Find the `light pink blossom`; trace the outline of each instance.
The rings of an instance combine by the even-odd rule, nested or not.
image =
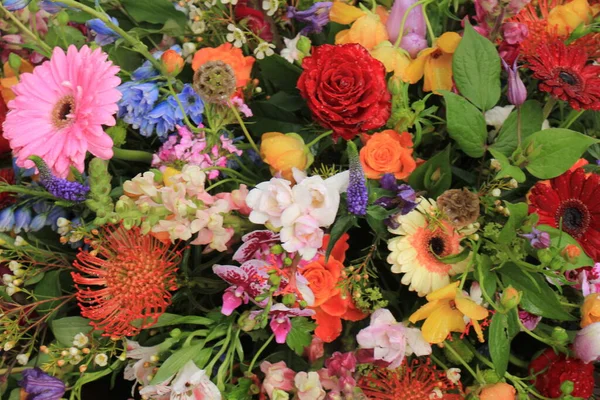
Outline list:
[[[273,391],[277,389],[284,391],[291,391],[293,387],[295,372],[288,367],[283,360],[273,364],[267,361],[263,361],[260,366],[261,370],[265,375],[262,388],[268,394],[269,399],[273,399]]]
[[[578,332],[575,338],[573,348],[577,357],[586,363],[600,361],[600,322],[596,322],[585,327]]]
[[[302,371],[302,372],[297,373],[294,379],[295,386],[297,390],[297,396],[299,400],[321,400],[325,399],[326,394],[322,386],[318,373],[314,371],[306,372]]]

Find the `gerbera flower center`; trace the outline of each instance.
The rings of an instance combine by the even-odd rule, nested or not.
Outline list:
[[[66,95],[59,100],[54,107],[52,114],[52,123],[57,129],[61,129],[71,124],[73,119],[69,117],[74,111],[75,107],[74,97],[71,95]]]
[[[445,244],[444,239],[438,236],[435,236],[431,238],[429,242],[429,246],[431,250],[436,256],[440,256],[444,254],[445,248]]]
[[[560,226],[562,219],[562,229],[575,238],[578,238],[586,232],[590,224],[591,218],[590,213],[586,205],[580,199],[570,199],[562,202],[557,210],[555,217],[557,226]]]
[[[567,84],[572,86],[577,84],[578,82],[577,78],[573,75],[567,72],[563,71],[559,73],[559,78],[564,82]]]

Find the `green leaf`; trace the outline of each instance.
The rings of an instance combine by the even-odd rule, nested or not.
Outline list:
[[[37,300],[42,301],[60,297],[62,293],[60,285],[60,270],[53,270],[45,273],[44,278],[35,286],[34,293]],[[40,313],[48,313],[54,311],[60,305],[61,301],[59,299],[54,301],[45,302],[36,308],[36,311]]]
[[[18,389],[13,389],[10,393],[8,400],[20,400],[21,398],[21,389],[17,388]]]
[[[583,249],[575,239],[567,233],[556,228],[546,225],[538,225],[537,228],[541,231],[548,232],[550,235],[552,246],[561,249],[568,245],[573,245],[578,247],[581,251],[580,255],[573,264],[569,264],[568,270],[594,265],[594,261],[589,257],[586,254]]]
[[[489,332],[489,349],[494,368],[498,376],[504,376],[508,365],[510,352],[510,340],[508,330],[508,318],[506,314],[496,312],[493,316],[491,320]]]
[[[589,146],[599,142],[599,140],[571,130],[558,128],[551,128],[532,134],[523,144],[524,149],[532,148],[533,150],[529,156],[526,168],[531,174],[540,179],[551,179],[565,172],[582,156]]]
[[[448,91],[440,91],[443,95],[446,103],[447,127],[450,136],[467,155],[474,158],[482,157],[485,153],[485,146],[487,138],[487,128],[483,113],[467,100],[460,96]]]
[[[516,236],[517,231],[523,224],[528,215],[528,205],[525,203],[512,203],[506,202],[505,205],[510,213],[508,220],[504,226],[500,233],[497,241],[501,244],[507,244],[511,243]]]
[[[468,257],[471,252],[472,251],[468,248],[464,248],[462,252],[444,257],[438,257],[433,250],[432,248],[430,253],[434,254],[437,259],[438,260],[443,263],[448,264],[455,264],[464,260]]]
[[[366,218],[369,225],[378,236],[382,237],[386,237],[388,233],[387,228],[383,222],[385,219],[395,211],[389,211],[382,207],[377,205],[368,206]]]
[[[177,10],[169,0],[153,0],[149,1],[131,0],[121,0],[121,4],[133,19],[138,22],[142,22],[158,24],[166,24],[168,20],[174,20],[179,26],[187,26],[187,18],[184,13]]]
[[[447,146],[443,151],[437,154],[421,165],[413,171],[409,178],[409,183],[412,188],[416,190],[426,190],[431,197],[437,197],[445,191],[450,188],[452,180],[452,172],[450,162],[450,155],[451,147]],[[438,176],[434,176],[435,180],[431,176],[439,174]]]
[[[492,148],[488,148],[493,157],[498,161],[501,166],[500,171],[496,174],[496,179],[507,178],[514,178],[517,182],[522,183],[526,180],[525,173],[519,167],[512,165],[508,158],[501,152]]]
[[[501,61],[495,45],[487,39],[475,31],[468,21],[465,25],[464,35],[452,57],[453,78],[461,94],[482,110],[488,110],[495,106],[499,99],[501,91],[500,78]]]
[[[477,275],[477,279],[480,285],[482,291],[487,294],[489,298],[493,299],[495,294],[497,285],[495,272],[491,272],[492,265],[492,261],[488,255],[479,255],[477,258],[477,262],[475,266]]]
[[[250,390],[253,382],[248,378],[240,378],[235,386],[233,386],[230,390],[226,392],[226,398],[230,400],[251,400],[253,396]]]
[[[160,383],[177,373],[187,362],[198,356],[198,353],[205,347],[205,340],[203,342],[190,346],[179,349],[166,359],[163,363],[150,383],[152,385]]]
[[[572,315],[565,311],[556,294],[549,286],[544,277],[539,274],[525,274],[515,264],[505,264],[499,271],[502,276],[502,280],[505,286],[511,285],[517,290],[523,293],[520,305],[524,310],[536,315],[552,319],[564,321],[576,320]]]
[[[519,333],[520,333],[520,329],[518,312],[518,308],[513,308],[505,315],[507,315],[508,327],[508,335],[511,340]]]
[[[517,110],[513,110],[502,126],[495,143],[490,147],[508,157],[517,149],[518,138],[517,137]],[[521,107],[521,139],[524,140],[532,134],[541,130],[543,119],[543,111],[541,106],[536,100],[527,100]]]
[[[202,369],[207,365],[211,358],[213,352],[213,348],[205,348],[198,352],[198,354],[194,356],[193,361],[196,365],[198,368]]]
[[[201,325],[209,325],[214,324],[214,321],[208,318],[203,317],[199,316],[182,316],[174,314],[164,313],[158,319],[157,323],[153,325],[152,324],[152,328],[157,328],[162,327],[182,324]]]
[[[72,347],[74,338],[78,333],[82,333],[86,334],[92,331],[92,326],[90,326],[90,320],[79,316],[74,316],[70,317],[67,317],[51,321],[50,326],[52,332],[57,341],[66,347]]]
[[[73,27],[66,25],[54,25],[48,28],[48,32],[44,38],[44,40],[51,48],[60,47],[65,50],[72,44],[79,48],[85,43],[85,38],[81,31]]]
[[[326,260],[328,260],[330,254],[335,244],[341,237],[345,233],[351,228],[356,225],[357,217],[352,214],[348,214],[343,216],[337,218],[337,219],[331,230],[330,235],[329,243],[326,252]]]
[[[262,74],[262,78],[280,89],[293,94],[298,94],[298,90],[296,86],[299,77],[302,71],[300,67],[290,63],[282,57],[276,54],[257,61]]]
[[[286,344],[299,356],[303,354],[304,348],[310,345],[312,340],[312,332],[315,328],[316,325],[305,317],[296,317],[292,319],[292,327],[286,338]]]

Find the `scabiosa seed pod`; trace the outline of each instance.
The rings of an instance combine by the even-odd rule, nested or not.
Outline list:
[[[65,179],[53,176],[46,164],[39,156],[31,156],[30,158],[36,165],[39,171],[39,183],[51,194],[55,197],[77,203],[84,202],[90,189],[89,186],[77,182],[72,182]]]
[[[203,64],[195,73],[193,79],[193,88],[205,102],[212,103],[221,103],[227,100],[234,94],[236,87],[236,78],[235,73],[229,65],[221,61],[209,61]]]
[[[361,165],[356,145],[352,141],[348,141],[347,152],[348,150],[349,164],[349,185],[347,191],[347,203],[348,211],[353,214],[362,216],[366,215],[366,211],[368,202],[368,189],[367,189],[365,176]]]
[[[461,228],[470,224],[476,221],[480,214],[479,199],[478,195],[466,189],[451,189],[443,193],[437,200],[437,204],[447,217],[450,223],[457,228]]]

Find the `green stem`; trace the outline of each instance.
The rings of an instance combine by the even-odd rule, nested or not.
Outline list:
[[[204,172],[208,171],[215,170],[223,171],[229,174],[237,176],[245,182],[242,182],[250,186],[254,186],[254,185],[253,181],[245,176],[239,172],[229,168],[225,167],[220,167],[212,166],[214,167],[209,167],[202,170]]]
[[[404,34],[404,29],[408,16],[413,9],[420,5],[424,5],[430,1],[428,0],[422,0],[415,3],[408,7],[402,19],[398,36],[394,44],[394,47],[398,48],[400,44]],[[433,41],[433,37],[432,35],[432,39]]]
[[[430,358],[438,365],[443,369],[446,370],[450,369],[445,365],[445,364],[436,357],[432,354],[430,354]]]
[[[233,178],[228,178],[223,180],[222,180],[215,183],[205,189],[206,193],[207,192],[225,183],[232,182],[241,182],[240,180]]]
[[[334,131],[330,130],[323,133],[318,136],[313,140],[306,145],[309,148],[313,146],[317,143],[322,139],[326,137],[331,135],[333,132]]]
[[[166,75],[163,64],[158,60],[152,56],[147,47],[147,46],[118,26],[113,23],[107,15],[81,3],[74,0],[51,0],[52,2],[56,2],[66,6],[78,9],[101,20],[111,29],[118,34],[125,40],[131,44],[133,50],[141,54],[153,64],[153,65],[162,75]]]
[[[482,381],[481,380],[475,372],[463,358],[453,349],[448,340],[447,339],[444,343],[447,348],[453,356],[457,358],[465,368],[468,372],[469,371],[476,381],[477,381],[481,384],[482,384],[486,383]]]
[[[510,354],[509,357],[509,362],[518,367],[520,367],[526,369],[528,368],[529,365],[530,364],[518,358],[512,354]]]
[[[224,338],[224,342],[221,346],[219,351],[212,360],[206,367],[205,369],[207,373],[208,374],[210,378],[210,375],[213,370],[213,368],[216,363],[225,352],[227,349],[231,340],[231,336],[233,324],[230,324],[227,333],[225,340]]]
[[[243,131],[248,141],[257,154],[260,154],[260,151],[252,138],[245,125],[238,111],[235,106],[234,106],[230,100],[228,100],[227,103],[230,108],[234,114],[235,117]]]
[[[577,111],[572,109],[566,121],[562,123],[560,127],[566,129],[567,129],[586,111],[584,109]]]
[[[436,38],[433,31],[432,26],[429,19],[426,10],[426,6],[430,3],[427,3],[423,4],[423,14],[428,31],[429,35],[431,39],[432,45],[433,45],[436,39]]]
[[[521,146],[522,140],[522,125],[521,116],[522,118],[521,109],[521,105],[517,106],[517,132],[518,148],[522,147]]]
[[[133,161],[147,163],[151,163],[152,159],[152,154],[144,151],[134,150],[130,150],[114,147],[113,148],[113,157],[117,159],[128,161]]]
[[[557,99],[553,97],[550,97],[548,101],[544,106],[543,111],[543,118],[544,120],[547,119],[551,112],[557,102]]]
[[[17,18],[13,14],[13,13],[8,10],[0,3],[0,8],[19,29],[22,32],[33,39],[39,45],[41,49],[40,53],[49,58],[52,53],[52,48],[44,42],[34,33],[29,29]]]
[[[274,338],[274,334],[272,334],[269,338],[258,351],[253,358],[249,366],[248,372],[251,372],[258,359],[260,355],[266,348]]]

